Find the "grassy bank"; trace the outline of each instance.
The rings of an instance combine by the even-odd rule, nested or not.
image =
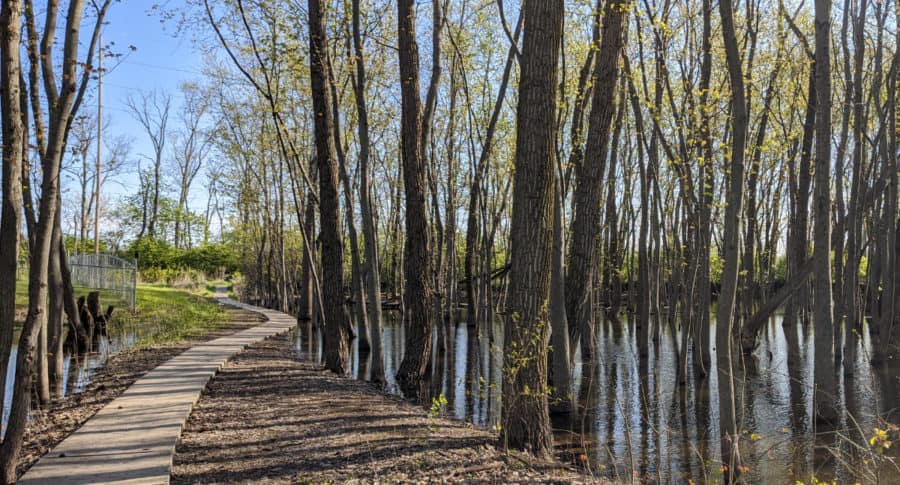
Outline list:
[[[137,310],[135,314],[124,311],[118,312],[113,320],[114,329],[135,334],[137,347],[192,339],[216,329],[227,321],[222,305],[205,297],[166,287],[139,285],[137,289]]]
[[[211,282],[194,293],[157,285],[138,285],[137,292],[136,310],[134,314],[128,311],[127,304],[115,293],[101,292],[101,302],[103,306],[112,305],[116,307],[112,324],[115,332],[121,331],[135,335],[136,339],[135,346],[142,346],[186,340],[202,335],[221,326],[227,318],[220,304],[208,298],[214,295],[216,286],[227,286],[231,294],[230,282]],[[16,325],[20,326],[24,320],[28,304],[28,285],[26,271],[21,269],[17,279],[16,296]],[[77,288],[76,292],[79,296],[89,290]]]

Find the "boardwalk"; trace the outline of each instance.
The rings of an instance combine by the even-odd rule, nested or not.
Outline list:
[[[156,368],[137,381],[119,397],[110,403],[44,457],[22,477],[19,484],[71,484],[104,483],[153,484],[168,483],[176,444],[183,426],[206,384],[227,360],[249,345],[269,337],[289,332],[297,323],[289,315],[222,299],[226,303],[261,313],[268,318],[267,322],[252,328],[196,346]]]

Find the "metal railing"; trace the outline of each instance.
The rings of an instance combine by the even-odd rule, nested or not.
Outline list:
[[[73,287],[78,287],[103,291],[115,294],[128,304],[133,313],[136,309],[137,262],[126,260],[109,254],[81,254],[70,256],[70,264]]]

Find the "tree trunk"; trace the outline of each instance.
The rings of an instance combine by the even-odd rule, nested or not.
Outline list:
[[[547,395],[547,348],[549,333],[548,308],[552,246],[553,186],[557,124],[554,118],[557,111],[558,60],[563,36],[564,4],[562,0],[524,3],[524,39],[522,53],[520,87],[517,110],[515,170],[512,219],[510,230],[510,256],[509,291],[505,329],[503,389],[500,442],[503,446],[518,449],[528,449],[536,456],[546,458],[552,455],[552,440]]]
[[[381,296],[380,268],[374,215],[371,204],[371,192],[369,186],[369,163],[370,147],[368,113],[366,95],[367,77],[365,67],[365,59],[360,27],[360,0],[352,0],[352,33],[355,58],[356,76],[353,84],[358,117],[360,187],[359,194],[365,252],[365,258],[363,269],[366,278],[367,306],[370,328],[371,352],[372,358],[371,375],[374,382],[384,382],[384,368],[381,335],[383,324]]]
[[[569,331],[574,343],[583,335],[592,336],[595,270],[598,266],[599,256],[599,246],[602,224],[600,209],[603,190],[602,177],[604,173],[615,106],[616,84],[619,77],[619,58],[624,42],[622,33],[629,9],[624,2],[610,1],[605,3],[600,50],[596,60],[592,83],[594,87],[584,162],[576,167],[576,186],[574,196],[575,212],[571,228],[572,234],[569,249],[565,288],[567,317],[570,323]],[[595,342],[591,341],[584,348],[591,349]]]
[[[48,269],[48,292],[49,300],[47,334],[49,363],[48,376],[53,395],[57,397],[61,397],[64,374],[64,356],[63,352],[64,336],[64,304],[65,294],[63,290],[63,281],[61,268],[60,251],[56,250],[62,243],[62,233],[59,223],[54,229],[51,251]]]
[[[863,96],[865,41],[863,23],[866,19],[867,0],[861,0],[854,24],[854,42],[855,48],[853,78],[853,148],[850,198],[847,219],[847,250],[843,278],[843,286],[839,314],[845,316],[847,325],[858,326],[862,318],[862,297],[859,290],[859,266],[865,243],[862,239],[863,223],[863,198],[865,191],[863,185],[865,157],[866,134],[865,103]],[[830,3],[820,8],[827,8],[830,13]],[[823,125],[817,121],[816,128],[820,129]],[[817,87],[821,83],[817,73]],[[827,29],[830,36],[830,20]],[[817,12],[820,7],[816,1]],[[819,46],[817,41],[817,60]],[[818,99],[823,100],[820,92]],[[817,113],[821,116],[820,108]]]
[[[433,302],[428,220],[425,192],[426,186],[425,178],[426,172],[421,154],[422,110],[419,92],[419,64],[415,22],[415,2],[411,0],[398,0],[398,18],[399,62],[402,104],[401,134],[403,173],[406,204],[406,240],[404,258],[405,290],[403,294],[404,306],[404,317],[408,325],[404,358],[397,371],[397,380],[403,393],[410,399],[421,399],[426,389],[422,386],[431,357],[433,321],[431,307]]]
[[[571,355],[570,354],[570,341],[565,304],[565,281],[564,250],[563,203],[561,189],[561,179],[557,177],[554,184],[553,234],[550,295],[550,301],[549,305],[551,329],[551,362],[549,362],[549,383],[555,390],[550,403],[550,409],[556,414],[566,414],[573,410]]]
[[[63,51],[63,72],[61,88],[57,92],[51,64],[58,8],[56,1],[49,1],[43,40],[44,78],[47,86],[52,86],[53,90],[47,93],[50,117],[50,125],[47,149],[42,158],[43,174],[39,216],[29,272],[29,308],[20,338],[17,357],[13,399],[6,431],[0,450],[0,468],[5,483],[12,484],[16,478],[16,464],[21,447],[30,406],[32,385],[35,374],[35,353],[39,333],[46,319],[47,287],[47,275],[50,252],[52,248],[52,235],[59,206],[58,200],[60,161],[65,150],[65,136],[67,123],[71,116],[75,93],[78,36],[84,5],[83,0],[73,0],[69,5],[64,32],[65,36]],[[9,11],[18,10],[18,5],[13,6],[10,2],[4,2],[3,8],[15,7]]]
[[[314,286],[314,267],[318,250],[316,246],[315,209],[315,198],[314,189],[311,185],[307,194],[304,211],[304,232],[307,236],[304,241],[305,247],[301,267],[301,279],[300,284],[299,307],[297,314],[299,322],[311,322],[315,319],[314,304],[315,299]],[[309,173],[312,184],[316,184],[318,171],[315,164],[311,163]]]
[[[650,183],[645,157],[644,128],[643,117],[637,93],[633,80],[629,76],[628,83],[630,104],[632,108],[636,128],[638,169],[641,186],[640,190],[639,227],[637,231],[633,231],[633,237],[637,235],[637,278],[630,278],[634,271],[630,271],[629,292],[633,302],[631,306],[633,311],[637,311],[637,318],[635,324],[637,331],[637,344],[639,357],[644,358],[648,355],[648,340],[650,321],[650,280],[648,239],[650,202],[649,197]],[[627,56],[625,56],[625,71],[632,72]],[[638,288],[635,292],[635,283]]]
[[[815,175],[814,215],[815,219],[814,235],[815,301],[814,308],[815,330],[815,411],[817,419],[835,424],[838,417],[835,405],[838,396],[834,371],[833,308],[830,254],[831,244],[831,206],[830,187],[831,165],[831,69],[830,62],[831,0],[815,0],[815,69],[817,100],[816,116]],[[854,265],[852,271],[857,271]]]
[[[337,88],[333,73],[330,69],[328,75],[334,126],[333,131],[334,141],[337,157],[339,175],[342,183],[345,209],[345,217],[350,245],[351,263],[351,296],[353,312],[357,325],[356,330],[359,351],[367,352],[371,349],[369,328],[366,307],[366,296],[360,259],[359,242],[356,229],[352,191],[352,183],[347,170],[347,161],[341,141],[339,102]]]
[[[703,0],[703,32],[700,89],[700,108],[701,112],[699,132],[703,148],[701,152],[703,161],[700,165],[701,183],[698,216],[698,225],[696,249],[697,267],[697,290],[696,321],[693,327],[693,369],[698,376],[705,377],[711,370],[710,330],[711,294],[710,267],[710,255],[712,243],[712,214],[715,178],[713,164],[713,151],[708,107],[712,65],[711,43],[712,29],[711,25],[712,9],[712,0]]]
[[[17,0],[4,0],[0,14],[0,112],[2,116],[2,137],[3,143],[2,166],[2,212],[0,216],[0,382],[0,400],[4,399],[6,391],[5,386],[14,328],[16,283],[23,197],[22,192],[22,164],[25,151],[26,135],[22,120],[20,93],[21,68],[19,55],[22,3]]]
[[[320,222],[322,251],[322,298],[324,305],[324,359],[326,368],[340,375],[347,375],[350,371],[349,329],[344,304],[343,281],[343,248],[339,213],[338,180],[333,133],[333,123],[329,91],[327,83],[328,61],[327,47],[328,43],[325,25],[325,5],[319,0],[308,0],[309,11],[311,90],[314,108],[316,155],[319,177]]]
[[[788,273],[790,277],[798,275],[801,266],[808,258],[809,201],[811,180],[810,164],[815,123],[817,100],[815,76],[815,61],[810,67],[806,108],[799,158],[799,163],[795,193],[791,195],[793,203],[787,246]],[[807,283],[803,282],[795,295],[788,299],[785,309],[784,323],[785,327],[791,327],[798,316],[809,304],[808,300],[809,292]]]
[[[733,7],[731,0],[720,0],[720,12],[731,90],[732,138],[727,196],[724,223],[723,248],[724,266],[717,310],[716,341],[719,396],[720,429],[722,437],[722,461],[728,466],[727,479],[734,480],[740,472],[740,460],[739,445],[741,420],[738,414],[741,397],[735,393],[736,388],[743,384],[734,378],[737,363],[734,357],[734,333],[738,326],[735,320],[735,303],[739,269],[740,241],[739,232],[743,198],[744,161],[748,120],[741,55],[735,31]]]

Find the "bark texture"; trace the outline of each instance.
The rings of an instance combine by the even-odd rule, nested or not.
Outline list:
[[[423,382],[431,358],[433,321],[431,308],[433,302],[431,268],[432,259],[429,248],[428,213],[426,203],[426,172],[421,153],[422,109],[419,91],[419,61],[415,22],[415,2],[411,0],[398,0],[398,14],[399,60],[402,104],[401,121],[401,133],[403,176],[406,204],[406,239],[404,259],[404,271],[406,286],[403,294],[405,311],[404,316],[407,324],[405,356],[397,372],[397,380],[404,394],[411,399],[421,398],[424,390]]]
[[[817,101],[816,118],[814,213],[814,247],[815,299],[814,311],[815,331],[815,411],[817,419],[835,423],[837,416],[834,403],[838,399],[834,369],[833,308],[830,254],[831,242],[831,200],[830,196],[831,148],[831,105],[830,52],[831,0],[815,0],[815,70]]]
[[[338,185],[338,174],[333,134],[333,122],[327,78],[328,69],[327,38],[325,23],[325,4],[320,0],[309,0],[310,55],[311,85],[315,123],[315,138],[319,185],[321,258],[322,262],[322,295],[324,319],[324,359],[326,368],[340,375],[348,374],[350,369],[349,328],[344,304],[343,281],[343,248],[339,210]]]
[[[575,213],[572,223],[572,236],[569,249],[566,279],[566,308],[573,345],[584,333],[586,338],[591,335],[592,320],[593,283],[596,279],[594,271],[598,267],[600,238],[602,228],[600,211],[603,190],[602,177],[604,173],[615,106],[616,85],[619,77],[619,58],[624,42],[623,29],[628,13],[627,2],[615,0],[605,2],[600,50],[596,60],[592,83],[594,88],[584,161],[576,167],[577,178],[574,195]]]
[[[738,414],[740,399],[736,391],[741,382],[735,376],[737,364],[735,353],[734,331],[738,328],[735,321],[735,304],[739,270],[740,238],[739,230],[743,201],[743,177],[748,118],[741,56],[735,31],[733,5],[731,0],[720,0],[720,12],[731,90],[732,134],[729,170],[727,185],[723,243],[724,268],[717,310],[716,346],[719,395],[720,429],[722,441],[722,461],[728,468],[725,478],[730,482],[735,480],[740,470],[740,458],[739,445],[741,420]]]
[[[548,314],[551,265],[554,169],[556,154],[556,88],[558,84],[558,61],[564,18],[564,2],[560,0],[524,3],[524,36],[522,52],[520,87],[517,112],[515,170],[511,229],[509,286],[505,330],[503,390],[500,444],[511,448],[528,450],[540,457],[551,456],[552,441],[547,394],[547,360],[549,329]]]
[[[21,66],[19,52],[22,3],[17,0],[4,0],[0,14],[0,111],[2,115],[2,137],[3,143],[2,166],[2,213],[0,217],[0,376],[6,376],[13,337],[17,267],[23,198],[21,179],[25,132],[22,120],[20,93]],[[0,380],[0,402],[5,398],[5,378]]]

